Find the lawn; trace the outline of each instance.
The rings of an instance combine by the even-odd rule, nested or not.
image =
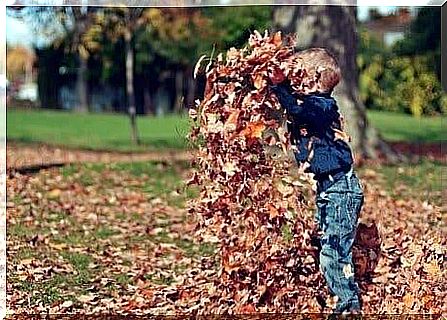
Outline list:
[[[446,140],[447,132],[446,123],[447,125],[447,117],[428,117],[416,118],[408,115],[396,113],[379,111],[368,111],[368,117],[373,125],[377,127],[386,139],[390,141],[429,142],[436,142]]]
[[[184,148],[187,144],[185,137],[188,131],[188,121],[187,116],[171,115],[160,118],[148,117],[138,117],[138,126],[142,142],[142,146],[132,146],[129,141],[130,131],[128,118],[124,115],[100,114],[78,114],[59,111],[28,111],[9,109],[7,113],[7,136],[10,141],[29,143],[45,143],[53,145],[62,145],[66,147],[99,150],[134,151],[156,150],[171,148]],[[368,115],[370,120],[382,133],[385,138],[391,141],[409,141],[434,142],[442,140],[447,133],[443,125],[446,118],[423,118],[419,119],[406,115],[384,112],[370,111]]]
[[[113,151],[137,151],[184,148],[187,143],[185,137],[188,132],[188,120],[185,116],[171,115],[162,118],[148,117],[138,117],[137,125],[139,130],[142,142],[142,146],[133,146],[130,142],[130,129],[128,117],[124,115],[106,114],[79,114],[60,111],[28,111],[8,109],[7,114],[7,138],[12,141],[26,143],[44,143],[72,148]]]
[[[10,286],[9,296],[12,309],[32,307],[42,304],[49,308],[51,304],[64,302],[70,306],[82,308],[84,304],[105,301],[109,298],[115,301],[129,301],[137,287],[129,288],[142,281],[153,284],[169,284],[177,280],[176,276],[191,267],[196,261],[211,254],[215,248],[207,243],[195,244],[191,237],[192,232],[184,208],[186,199],[194,196],[194,189],[184,190],[182,182],[188,170],[189,163],[183,162],[168,165],[162,162],[140,162],[123,164],[79,164],[39,171],[30,182],[23,176],[11,177],[8,189],[8,267]],[[31,186],[25,191],[21,189],[24,181]],[[28,215],[34,206],[38,209],[34,214]],[[34,198],[38,194],[43,194],[43,199]],[[41,273],[51,266],[53,271]]]
[[[115,164],[87,163],[43,170],[31,176],[24,175],[10,176],[8,184],[8,224],[7,228],[8,248],[8,295],[9,309],[18,312],[38,312],[61,313],[82,311],[92,313],[130,311],[139,303],[149,310],[153,306],[155,288],[177,284],[202,268],[205,262],[209,273],[217,268],[217,261],[213,254],[216,246],[207,242],[197,243],[193,241],[194,225],[187,215],[185,208],[186,200],[196,196],[197,189],[184,189],[182,181],[189,176],[189,163],[137,162]],[[422,227],[422,223],[431,223],[436,230],[438,221],[429,213],[430,205],[442,205],[441,165],[435,162],[424,161],[418,165],[368,167],[359,169],[359,175],[367,188],[366,206],[363,214],[366,218],[384,215],[383,224],[389,239],[393,238],[395,226],[408,224],[409,228]],[[159,304],[167,308],[173,305],[172,301],[160,300]]]

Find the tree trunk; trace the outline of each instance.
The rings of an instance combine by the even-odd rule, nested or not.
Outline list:
[[[145,87],[143,92],[144,104],[144,111],[146,115],[151,115],[152,117],[155,113],[154,106],[153,102],[152,95],[149,88],[147,87]]]
[[[126,87],[128,107],[128,113],[130,118],[131,130],[131,137],[132,143],[136,144],[140,144],[137,127],[136,118],[136,114],[135,97],[133,79],[134,60],[132,46],[132,36],[129,30],[124,35],[125,44],[126,60]]]
[[[184,74],[182,70],[176,70],[175,75],[175,85],[176,95],[174,108],[174,112],[176,113],[180,113],[184,100],[183,90]]]
[[[399,157],[383,140],[377,130],[369,124],[366,114],[366,109],[359,97],[358,86],[358,71],[356,63],[357,38],[356,27],[356,7],[352,6],[281,6],[275,7],[274,14],[275,28],[286,33],[297,33],[297,49],[301,50],[311,47],[325,47],[335,55],[342,71],[342,81],[335,89],[334,94],[342,113],[346,120],[347,131],[352,138],[352,146],[356,155],[356,160],[369,158],[374,159],[378,157],[377,150],[390,161],[397,161]]]
[[[82,53],[78,53],[79,61],[79,65],[77,69],[77,91],[79,100],[79,104],[75,111],[84,112],[88,112],[89,108],[88,95],[88,82],[87,78],[88,68],[88,57],[84,56]]]
[[[186,104],[186,108],[190,108],[194,106],[194,102],[196,90],[196,83],[193,77],[193,71],[191,66],[190,65],[187,69],[186,73],[187,77],[187,85]]]

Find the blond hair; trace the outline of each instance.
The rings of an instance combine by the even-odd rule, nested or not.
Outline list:
[[[319,73],[319,77],[318,84],[316,91],[322,93],[331,93],[335,86],[340,82],[341,78],[341,71],[339,67],[338,63],[334,55],[324,48],[311,48],[306,50],[300,51],[294,55],[302,61],[303,65],[310,74]]]

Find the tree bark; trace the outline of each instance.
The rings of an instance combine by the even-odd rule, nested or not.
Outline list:
[[[78,52],[79,61],[79,65],[77,69],[77,77],[76,84],[79,102],[78,108],[76,108],[76,111],[83,112],[88,112],[89,108],[88,95],[88,82],[87,78],[88,66],[88,57],[86,57],[82,54]]]
[[[183,90],[184,74],[182,70],[176,70],[175,75],[175,85],[176,95],[174,107],[174,112],[176,113],[180,113],[181,111],[184,100]]]
[[[356,63],[357,44],[356,21],[356,6],[329,6],[322,5],[318,6],[275,6],[274,15],[275,30],[280,30],[284,33],[297,33],[297,49],[301,50],[311,47],[325,47],[335,55],[342,71],[342,81],[335,89],[334,94],[343,115],[346,120],[347,131],[352,139],[352,146],[358,162],[364,159],[376,159],[378,155],[377,151],[390,161],[397,161],[401,157],[389,147],[382,138],[379,133],[368,121],[366,114],[366,109],[359,97],[358,80],[358,69]]]
[[[146,115],[151,115],[152,117],[155,113],[155,111],[154,109],[152,95],[149,88],[145,86],[143,94],[144,100],[144,111]]]
[[[72,37],[72,50],[78,55],[78,62],[76,86],[79,104],[76,110],[80,112],[88,112],[89,106],[88,77],[87,79],[88,71],[88,64],[89,54],[84,45],[82,39],[83,35],[87,32],[91,23],[91,18],[90,14],[91,8],[81,5],[83,6],[69,7],[64,8],[64,13],[66,16],[71,9],[73,16],[74,29]],[[69,32],[66,25],[64,24],[65,31]]]
[[[135,97],[133,79],[134,60],[132,46],[132,36],[129,30],[126,30],[124,37],[125,42],[126,62],[126,87],[128,107],[128,113],[130,118],[131,130],[131,137],[132,143],[136,144],[140,144],[140,141],[137,128],[136,118],[136,114]]]
[[[191,66],[188,66],[186,73],[187,77],[187,86],[186,103],[186,107],[189,108],[194,106],[194,102],[196,91],[196,82],[193,77],[193,70]]]

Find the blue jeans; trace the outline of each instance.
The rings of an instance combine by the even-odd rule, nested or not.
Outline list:
[[[359,290],[354,278],[354,267],[352,261],[352,248],[356,233],[359,214],[364,200],[363,189],[356,175],[352,169],[348,173],[344,175],[336,181],[324,191],[318,192],[316,200],[317,209],[316,218],[323,235],[320,240],[321,244],[320,259],[320,269],[324,276],[331,293],[338,296],[338,300],[335,312],[340,312],[360,309],[359,296]]]

